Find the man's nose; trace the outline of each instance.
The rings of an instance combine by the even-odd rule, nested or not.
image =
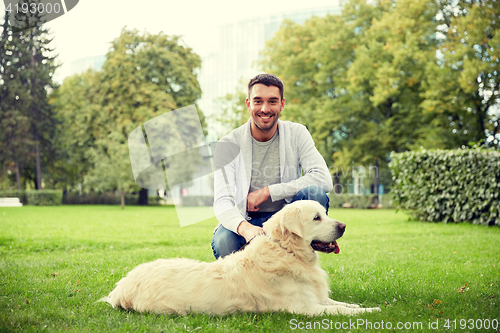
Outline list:
[[[264,102],[262,105],[261,111],[270,111],[270,108],[268,103]]]

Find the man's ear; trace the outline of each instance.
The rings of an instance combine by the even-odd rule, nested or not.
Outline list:
[[[285,235],[287,230],[292,233],[302,238],[303,236],[303,226],[300,219],[300,214],[301,210],[297,207],[288,208],[285,206],[284,210],[281,215],[280,223],[282,234]]]

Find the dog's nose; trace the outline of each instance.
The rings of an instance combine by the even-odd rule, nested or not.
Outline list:
[[[341,233],[344,233],[345,231],[346,225],[344,223],[340,223],[339,222],[338,227]]]

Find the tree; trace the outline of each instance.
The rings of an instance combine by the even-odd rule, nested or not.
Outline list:
[[[42,161],[47,165],[52,159],[51,141],[53,136],[54,122],[53,111],[47,101],[47,95],[54,87],[52,76],[56,68],[54,56],[48,56],[53,50],[49,48],[49,31],[41,27],[36,27],[30,30],[13,33],[12,29],[7,23],[7,14],[6,14],[1,37],[2,58],[0,72],[1,77],[0,84],[2,99],[1,107],[2,117],[1,129],[2,135],[1,140],[6,144],[1,146],[5,151],[5,158],[7,163],[13,164],[16,171],[16,181],[19,189],[22,172],[25,178],[33,178],[35,182],[35,188],[42,189]],[[35,175],[30,177],[30,170],[34,163]],[[30,133],[25,133],[28,126]]]
[[[242,125],[247,122],[250,115],[246,107],[246,99],[247,95],[244,91],[243,87],[243,83],[241,81],[239,89],[234,93],[229,93],[222,97],[217,100],[219,104],[221,112],[217,115],[215,119],[218,123],[222,125],[225,133],[229,133],[232,130]]]
[[[123,29],[120,36],[113,41],[101,71],[78,76],[65,80],[57,96],[58,113],[62,115],[68,110],[63,137],[73,131],[86,132],[73,143],[80,146],[83,150],[75,155],[86,162],[78,167],[84,174],[84,185],[99,191],[118,189],[121,194],[122,209],[124,206],[125,193],[137,189],[132,172],[127,142],[129,134],[146,122],[169,111],[195,103],[200,96],[201,92],[196,76],[196,71],[201,65],[201,59],[188,47],[184,45],[178,36],[168,36],[162,33],[155,35],[147,33],[141,34],[136,30]],[[188,179],[196,170],[196,165],[188,157],[176,168],[178,179]],[[190,131],[190,123],[179,126],[173,126],[165,130],[182,136],[181,131]],[[198,110],[198,117],[192,121],[204,124],[203,114]],[[78,87],[76,93],[78,97],[73,97],[73,87]],[[149,141],[155,140],[154,136],[148,137]],[[70,99],[74,100],[67,104]]]
[[[470,5],[469,16],[454,31],[466,31],[465,27],[473,25],[477,31],[484,32],[473,45],[465,46],[463,36],[441,38],[438,31],[451,12],[439,19],[445,8],[445,2],[400,0],[367,2],[363,0],[352,0],[343,7],[342,15],[310,19],[302,25],[287,21],[266,45],[262,65],[264,70],[278,75],[283,79],[286,87],[287,105],[284,118],[304,123],[311,132],[318,148],[330,166],[348,167],[354,164],[374,164],[386,169],[390,151],[400,152],[417,148],[454,148],[475,138],[484,138],[484,132],[497,133],[499,118],[487,117],[484,112],[472,111],[473,106],[492,113],[498,97],[498,77],[496,51],[498,53],[496,27],[498,14],[492,2]],[[460,40],[464,50],[447,52],[445,46],[457,48],[456,40]],[[483,70],[465,70],[473,63],[477,66],[480,57]],[[460,123],[467,131],[458,133],[455,127]],[[463,82],[476,87],[467,92]],[[442,57],[437,57],[436,53],[440,45]],[[479,50],[483,50],[482,56],[478,56]],[[469,99],[476,102],[466,104]]]
[[[101,109],[99,105],[93,104],[93,98],[98,92],[100,83],[98,74],[90,70],[85,73],[78,75],[67,77],[59,88],[53,91],[50,97],[50,103],[55,108],[57,121],[54,143],[55,152],[58,157],[51,166],[51,172],[53,181],[63,187],[72,187],[79,183],[83,183],[84,177],[92,167],[92,164],[88,157],[88,150],[95,145],[95,137],[92,130],[92,126],[95,116]]]
[[[25,55],[15,46],[17,39],[12,38],[12,32],[8,23],[8,16],[6,12],[2,33],[0,36],[0,144],[0,166],[3,166],[2,173],[7,169],[13,169],[15,176],[17,188],[21,190],[21,168],[26,164],[29,153],[28,147],[32,145],[29,133],[30,122],[27,116],[28,103],[28,95],[26,90],[24,89],[22,77],[23,73],[18,64],[26,62]]]
[[[477,142],[495,147],[500,147],[500,17],[500,7],[496,1],[454,1],[442,0],[438,2],[440,9],[440,14],[436,16],[438,25],[437,35],[439,40],[438,61],[429,66],[429,78],[425,93],[424,111],[429,114],[442,114],[440,126],[453,131],[453,140],[451,146],[467,146],[469,142]]]

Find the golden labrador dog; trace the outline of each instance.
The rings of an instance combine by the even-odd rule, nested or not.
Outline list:
[[[264,224],[265,235],[257,236],[242,250],[210,263],[196,261],[188,259],[162,259],[139,265],[118,282],[112,293],[100,300],[127,309],[168,314],[207,313],[223,315],[239,311],[251,312],[282,311],[310,315],[333,314],[353,315],[365,312],[379,311],[381,308],[361,308],[357,305],[333,301],[329,297],[328,280],[326,272],[319,267],[316,251],[339,253],[339,248],[336,240],[343,235],[345,228],[344,224],[330,218],[326,215],[324,207],[315,201],[303,200],[287,205]]]

